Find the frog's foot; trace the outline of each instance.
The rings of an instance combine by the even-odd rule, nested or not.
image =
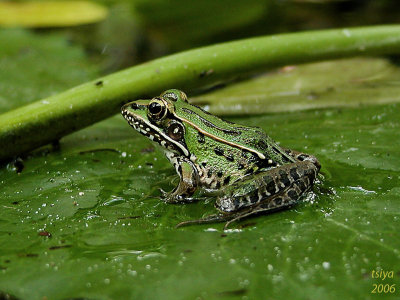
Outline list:
[[[166,192],[160,188],[162,195],[165,202],[169,203],[173,203],[192,202],[194,198],[190,198],[193,194],[197,188],[198,184],[198,180],[199,180],[197,172],[192,162],[181,159],[176,167],[178,173],[180,177],[180,181],[178,185],[175,189],[170,192]]]
[[[184,221],[179,223],[174,227],[177,228],[190,225],[199,224],[215,223],[229,221],[232,217],[231,215],[221,214],[213,214],[201,219]]]
[[[223,213],[228,214],[230,218],[225,226],[226,229],[231,223],[252,215],[264,212],[270,212],[288,207],[298,202],[303,195],[310,190],[316,177],[319,168],[312,162],[307,160],[281,166],[271,170],[248,176],[246,179],[226,187],[224,191],[225,195],[217,199],[215,205],[217,209]]]
[[[160,188],[161,189],[159,189],[162,195],[160,198],[167,203],[171,204],[188,203],[197,201],[198,199],[193,197],[189,197],[192,195],[183,193],[179,194],[174,190],[170,192],[167,192]]]

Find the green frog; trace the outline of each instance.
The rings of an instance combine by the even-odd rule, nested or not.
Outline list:
[[[177,226],[199,223],[226,221],[225,229],[233,222],[258,213],[273,211],[288,207],[298,202],[302,195],[311,189],[320,169],[320,164],[314,156],[281,147],[260,128],[241,125],[224,120],[188,102],[186,94],[178,89],[171,89],[150,100],[138,100],[125,104],[122,108],[122,115],[134,129],[161,146],[180,177],[180,181],[177,187],[168,193],[162,191],[165,201],[169,203],[179,203],[193,200],[192,196],[197,189],[202,188],[217,195],[215,206],[219,212],[202,219],[181,222]]]

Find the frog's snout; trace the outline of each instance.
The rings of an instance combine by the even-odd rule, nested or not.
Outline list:
[[[121,111],[122,113],[127,111],[130,110],[135,110],[139,109],[139,106],[134,102],[130,102],[125,104],[121,107]]]
[[[121,107],[121,111],[122,113],[131,111],[130,112],[146,110],[149,101],[147,100],[137,100],[135,101],[126,103]]]

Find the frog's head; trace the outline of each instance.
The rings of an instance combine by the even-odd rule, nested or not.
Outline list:
[[[185,127],[181,121],[175,116],[175,104],[178,102],[187,102],[187,98],[184,92],[175,89],[171,89],[162,93],[161,95],[150,100],[139,100],[128,103],[121,107],[121,111],[123,116],[133,128],[151,140],[159,144],[166,149],[182,155],[189,156],[189,152],[184,139],[185,131]]]

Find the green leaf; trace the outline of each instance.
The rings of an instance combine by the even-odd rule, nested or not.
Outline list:
[[[376,284],[397,284],[400,268],[400,238],[398,231],[400,224],[400,190],[397,182],[400,177],[399,128],[399,103],[376,106],[330,108],[231,118],[234,122],[261,127],[284,146],[316,155],[321,163],[323,177],[309,197],[290,210],[250,218],[234,224],[229,231],[222,232],[223,224],[200,225],[175,229],[176,223],[215,213],[212,197],[192,204],[172,205],[161,202],[159,188],[170,190],[177,184],[177,178],[174,169],[153,144],[132,130],[121,117],[117,116],[63,138],[58,145],[48,146],[34,152],[24,161],[19,160],[0,169],[0,299],[12,295],[21,299],[220,299],[240,298],[257,299],[368,299]],[[374,85],[374,91],[366,84],[359,85],[359,96],[364,99],[369,95],[376,100],[396,83],[396,68],[382,61],[369,61],[374,72],[364,74],[366,79],[371,74],[395,69],[392,74]],[[30,85],[21,84],[15,92],[21,93],[46,87],[39,81],[32,81]],[[302,80],[312,83],[320,77],[312,72],[305,72]],[[327,83],[321,79],[320,84],[309,84],[314,91],[324,91]],[[394,278],[372,278],[372,272],[381,270]],[[386,299],[395,299],[399,293],[397,285],[395,294],[386,293]],[[77,50],[63,43],[62,53]],[[349,87],[338,78],[334,86]],[[84,56],[80,54],[80,61],[86,65]],[[80,76],[91,76],[81,70]]]
[[[96,68],[88,63],[82,49],[76,46],[71,46],[65,37],[57,34],[43,35],[44,36],[35,35],[23,30],[10,30],[0,30],[0,39],[1,43],[0,52],[0,63],[1,67],[0,78],[0,112],[6,111],[59,92],[95,77],[97,75]]]
[[[400,101],[400,71],[399,67],[390,63],[387,59],[379,58],[355,58],[285,67],[273,73],[269,73],[207,94],[191,99],[194,104],[206,106],[211,113],[225,115],[261,114],[265,113],[294,111],[310,109],[334,107],[356,107],[364,105],[378,105],[386,103],[395,103]]]
[[[21,173],[17,174],[12,165],[0,170],[0,271],[0,290],[24,299],[67,299],[72,298],[105,299],[153,299],[234,298],[246,296],[250,299],[269,297],[276,299],[305,299],[311,297],[327,299],[369,297],[374,284],[395,284],[400,269],[399,228],[400,192],[398,181],[400,174],[399,140],[395,139],[399,125],[397,104],[372,107],[329,109],[230,119],[235,122],[260,126],[282,145],[316,155],[321,162],[324,179],[316,186],[312,195],[291,210],[250,218],[236,224],[226,232],[222,232],[223,224],[198,225],[179,229],[173,228],[178,222],[201,217],[215,212],[212,198],[190,204],[170,205],[160,200],[159,188],[172,189],[177,179],[174,169],[150,141],[133,131],[119,115],[62,139],[59,150],[50,148],[36,152],[27,160]],[[371,278],[371,271],[381,269],[394,272],[394,278],[379,279]]]

